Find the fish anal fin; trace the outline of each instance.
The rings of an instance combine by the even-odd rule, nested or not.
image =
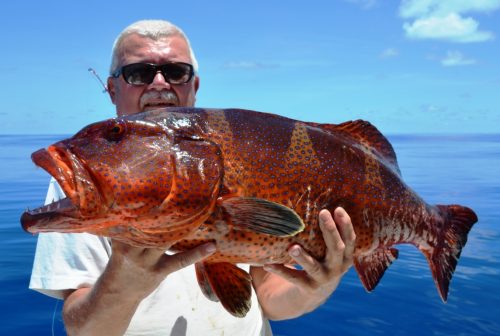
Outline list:
[[[245,230],[282,237],[292,236],[300,232],[305,228],[305,224],[299,215],[293,210],[283,205],[260,198],[250,197],[223,197],[218,201],[226,213],[226,221],[234,226]]]
[[[250,309],[251,305],[252,286],[251,281],[251,276],[246,272],[233,264],[227,263],[211,263],[203,262],[196,264],[196,270],[198,281],[203,292],[211,301],[220,301],[225,309],[234,316],[239,317],[244,317]]]
[[[377,249],[371,254],[364,256],[359,256],[354,259],[354,265],[360,279],[367,291],[372,291],[376,287],[386,270],[398,256],[398,250],[395,248],[390,248],[382,247]]]
[[[467,236],[474,223],[478,220],[477,215],[469,208],[458,205],[436,205],[444,221],[444,227],[439,233],[436,246],[430,247],[418,247],[427,259],[430,267],[433,278],[441,298],[445,303],[447,300],[449,285],[454,272],[463,247],[465,246],[467,240]]]

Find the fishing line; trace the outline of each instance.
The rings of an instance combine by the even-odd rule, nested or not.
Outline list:
[[[55,307],[53,312],[52,321],[52,336],[55,336],[54,328],[55,326],[55,318],[56,312],[58,308],[59,300],[56,299],[56,302]]]
[[[102,86],[104,90],[103,89],[103,93],[108,92],[108,89],[106,85],[101,79],[100,77],[95,70],[91,67],[87,70],[99,81],[99,82]]]

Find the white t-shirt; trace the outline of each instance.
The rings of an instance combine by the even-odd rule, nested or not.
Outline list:
[[[219,303],[208,300],[202,293],[196,280],[194,265],[168,275],[156,290],[141,302],[125,335],[253,335],[272,335],[269,323],[263,316],[254,290],[252,288],[252,307],[244,319],[231,316]],[[92,286],[104,270],[111,254],[111,247],[108,239],[84,233],[78,234],[45,233],[39,235],[32,274],[29,288],[56,298],[62,298],[62,290]],[[64,193],[53,179],[50,184],[46,200],[46,204],[64,197]]]

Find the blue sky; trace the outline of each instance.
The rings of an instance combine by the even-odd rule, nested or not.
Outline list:
[[[3,2],[0,12],[3,46],[0,55],[1,91],[0,134],[71,134],[89,123],[114,116],[114,107],[87,69],[92,66],[105,80],[110,59],[111,46],[117,34],[130,23],[145,18],[167,19],[180,26],[190,38],[200,65],[201,85],[197,101],[199,107],[236,107],[276,113],[300,120],[333,123],[359,118],[371,121],[384,133],[498,133],[500,129],[500,0],[340,0],[306,1],[285,0],[231,1],[227,0],[159,1],[17,1]]]

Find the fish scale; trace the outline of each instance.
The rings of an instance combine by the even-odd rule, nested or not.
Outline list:
[[[440,296],[446,302],[450,281],[469,231],[478,218],[471,209],[457,205],[428,205],[402,181],[393,147],[371,123],[360,120],[335,125],[299,121],[271,114],[245,110],[225,109],[168,108],[112,119],[87,126],[74,136],[34,153],[33,161],[54,176],[69,197],[56,205],[27,211],[21,217],[23,228],[30,232],[86,232],[113,238],[132,245],[184,251],[209,241],[217,243],[217,252],[202,262],[195,265],[197,278],[203,293],[211,300],[218,301],[234,316],[244,316],[250,307],[251,277],[234,264],[241,263],[260,265],[271,263],[294,263],[287,251],[292,244],[299,244],[319,261],[325,257],[326,247],[317,219],[322,208],[333,212],[340,205],[350,215],[357,238],[354,253],[354,266],[364,286],[369,292],[375,288],[385,271],[398,256],[397,244],[411,244],[417,247],[427,259]]]

